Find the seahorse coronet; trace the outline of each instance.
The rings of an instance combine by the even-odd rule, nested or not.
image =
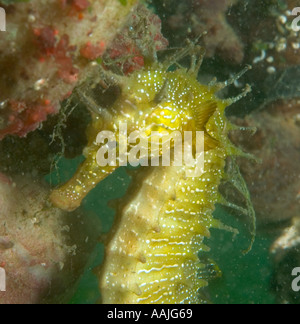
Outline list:
[[[88,131],[89,143],[85,151],[86,159],[68,183],[53,191],[51,199],[55,205],[67,210],[76,209],[90,190],[118,167],[110,165],[101,168],[97,163],[96,155],[99,148],[96,138],[99,131],[108,130],[119,136],[120,131],[119,124],[126,123],[128,133],[142,129],[148,138],[154,131],[158,134],[190,131],[202,131],[204,135],[204,173],[198,177],[187,177],[187,171],[192,167],[185,164],[177,167],[173,161],[170,166],[154,166],[142,167],[132,175],[132,186],[118,205],[115,223],[106,244],[105,260],[99,273],[100,288],[103,302],[118,304],[145,303],[197,303],[205,301],[200,296],[201,289],[207,286],[207,277],[199,275],[206,266],[206,261],[199,260],[199,252],[205,252],[209,250],[204,240],[210,237],[210,228],[231,229],[212,217],[216,204],[225,202],[220,195],[219,184],[229,176],[225,171],[226,159],[231,156],[247,155],[232,144],[228,137],[228,133],[232,128],[225,115],[225,108],[235,100],[219,99],[216,93],[222,88],[222,84],[204,85],[198,82],[197,74],[202,56],[198,61],[194,59],[191,70],[180,68],[170,71],[169,66],[174,63],[175,59],[163,64],[156,63],[121,79],[121,93],[107,113],[93,113],[93,120]],[[241,180],[236,185],[247,200],[247,208],[254,218],[248,191]],[[189,54],[188,50],[183,50],[178,57]],[[241,179],[239,173],[236,178]]]

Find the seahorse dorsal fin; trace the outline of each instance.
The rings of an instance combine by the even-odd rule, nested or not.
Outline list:
[[[198,129],[202,130],[210,118],[214,113],[217,109],[217,102],[213,100],[209,100],[209,101],[204,102],[200,107],[195,110],[196,125],[197,129]]]

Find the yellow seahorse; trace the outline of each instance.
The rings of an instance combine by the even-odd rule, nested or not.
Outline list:
[[[203,239],[210,236],[210,228],[226,228],[212,216],[216,203],[231,204],[226,202],[219,192],[218,187],[222,181],[232,181],[239,191],[246,197],[248,213],[254,218],[248,192],[239,171],[235,168],[231,174],[224,172],[227,157],[246,155],[232,144],[228,137],[228,132],[237,128],[225,118],[225,108],[249,92],[249,87],[237,98],[220,100],[216,94],[219,90],[234,82],[246,69],[234,78],[224,83],[213,82],[209,85],[201,85],[197,79],[203,56],[203,49],[191,43],[174,57],[162,63],[154,63],[143,70],[135,72],[121,82],[121,93],[111,108],[106,110],[98,107],[84,92],[79,91],[80,96],[93,110],[93,122],[89,129],[89,143],[85,151],[86,160],[82,164],[73,178],[66,184],[52,192],[51,199],[55,205],[66,210],[75,210],[89,191],[100,181],[116,169],[116,164],[100,167],[97,161],[97,153],[100,147],[96,139],[100,130],[109,130],[120,136],[119,124],[127,123],[128,131],[143,130],[146,134],[179,131],[202,131],[204,135],[204,149],[205,153],[204,172],[200,177],[187,177],[187,170],[192,167],[185,164],[178,166],[173,165],[166,167],[160,166],[142,167],[137,171],[132,183],[132,188],[124,198],[118,208],[117,218],[106,247],[105,261],[99,276],[102,299],[103,303],[197,303],[202,301],[199,290],[207,285],[206,270],[207,264],[199,259],[199,251],[209,251]],[[191,69],[179,68],[172,71],[168,69],[188,54],[192,56]]]

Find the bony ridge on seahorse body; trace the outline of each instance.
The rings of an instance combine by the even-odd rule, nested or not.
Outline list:
[[[75,210],[81,203],[83,198],[103,179],[114,171],[117,166],[100,167],[97,162],[97,153],[99,149],[96,139],[100,130],[108,130],[118,134],[120,123],[127,123],[128,131],[143,130],[152,132],[189,131],[202,131],[204,135],[204,151],[205,155],[204,172],[200,177],[186,177],[187,165],[163,167],[162,166],[141,168],[133,180],[133,186],[118,208],[117,218],[107,245],[105,261],[99,277],[103,303],[199,303],[199,289],[207,284],[205,274],[205,263],[200,262],[198,255],[200,251],[207,251],[208,247],[204,243],[204,238],[210,236],[209,228],[225,228],[222,224],[212,216],[216,203],[222,203],[234,207],[234,205],[226,202],[219,192],[218,187],[223,180],[229,178],[225,170],[226,158],[236,156],[248,156],[229,141],[228,132],[237,128],[228,122],[225,115],[225,108],[248,93],[249,87],[239,97],[232,99],[219,99],[215,94],[242,75],[247,69],[234,78],[224,83],[213,82],[209,85],[201,85],[197,79],[203,56],[203,50],[192,43],[172,59],[162,63],[155,63],[141,71],[135,72],[121,84],[122,92],[108,112],[101,109],[93,115],[93,121],[88,131],[89,143],[85,151],[86,160],[82,164],[73,178],[66,184],[52,192],[51,199],[56,206],[66,210]],[[236,187],[246,197],[248,213],[255,219],[247,189],[238,171],[234,173]],[[168,69],[181,58],[191,54],[192,60],[191,69],[178,68],[172,72]],[[93,105],[83,93],[80,93],[88,105]]]

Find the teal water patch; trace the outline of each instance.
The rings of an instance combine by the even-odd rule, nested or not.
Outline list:
[[[212,236],[207,243],[211,248],[210,256],[216,263],[219,267],[222,273],[222,277],[211,281],[209,287],[210,296],[213,303],[218,304],[275,304],[275,297],[271,291],[271,287],[272,265],[269,252],[270,246],[275,238],[271,235],[263,235],[258,233],[252,249],[248,254],[244,255],[243,252],[249,244],[251,237],[244,220],[234,216],[225,211],[222,207],[218,207],[215,213],[215,217],[222,220],[224,224],[229,225],[238,229],[240,233],[233,239],[232,233],[227,232],[223,230],[211,230]]]
[[[45,179],[53,188],[67,181],[73,176],[77,169],[80,164],[84,161],[84,156],[80,156],[75,159],[70,159],[60,158],[55,161],[53,161],[51,171],[51,173],[45,177]]]
[[[93,261],[87,268],[80,281],[78,285],[75,293],[69,302],[69,304],[93,304],[97,303],[100,298],[100,292],[98,286],[98,281],[97,277],[95,273],[95,269],[103,262],[104,252],[104,247],[102,244],[98,244],[93,253],[92,259]]]

